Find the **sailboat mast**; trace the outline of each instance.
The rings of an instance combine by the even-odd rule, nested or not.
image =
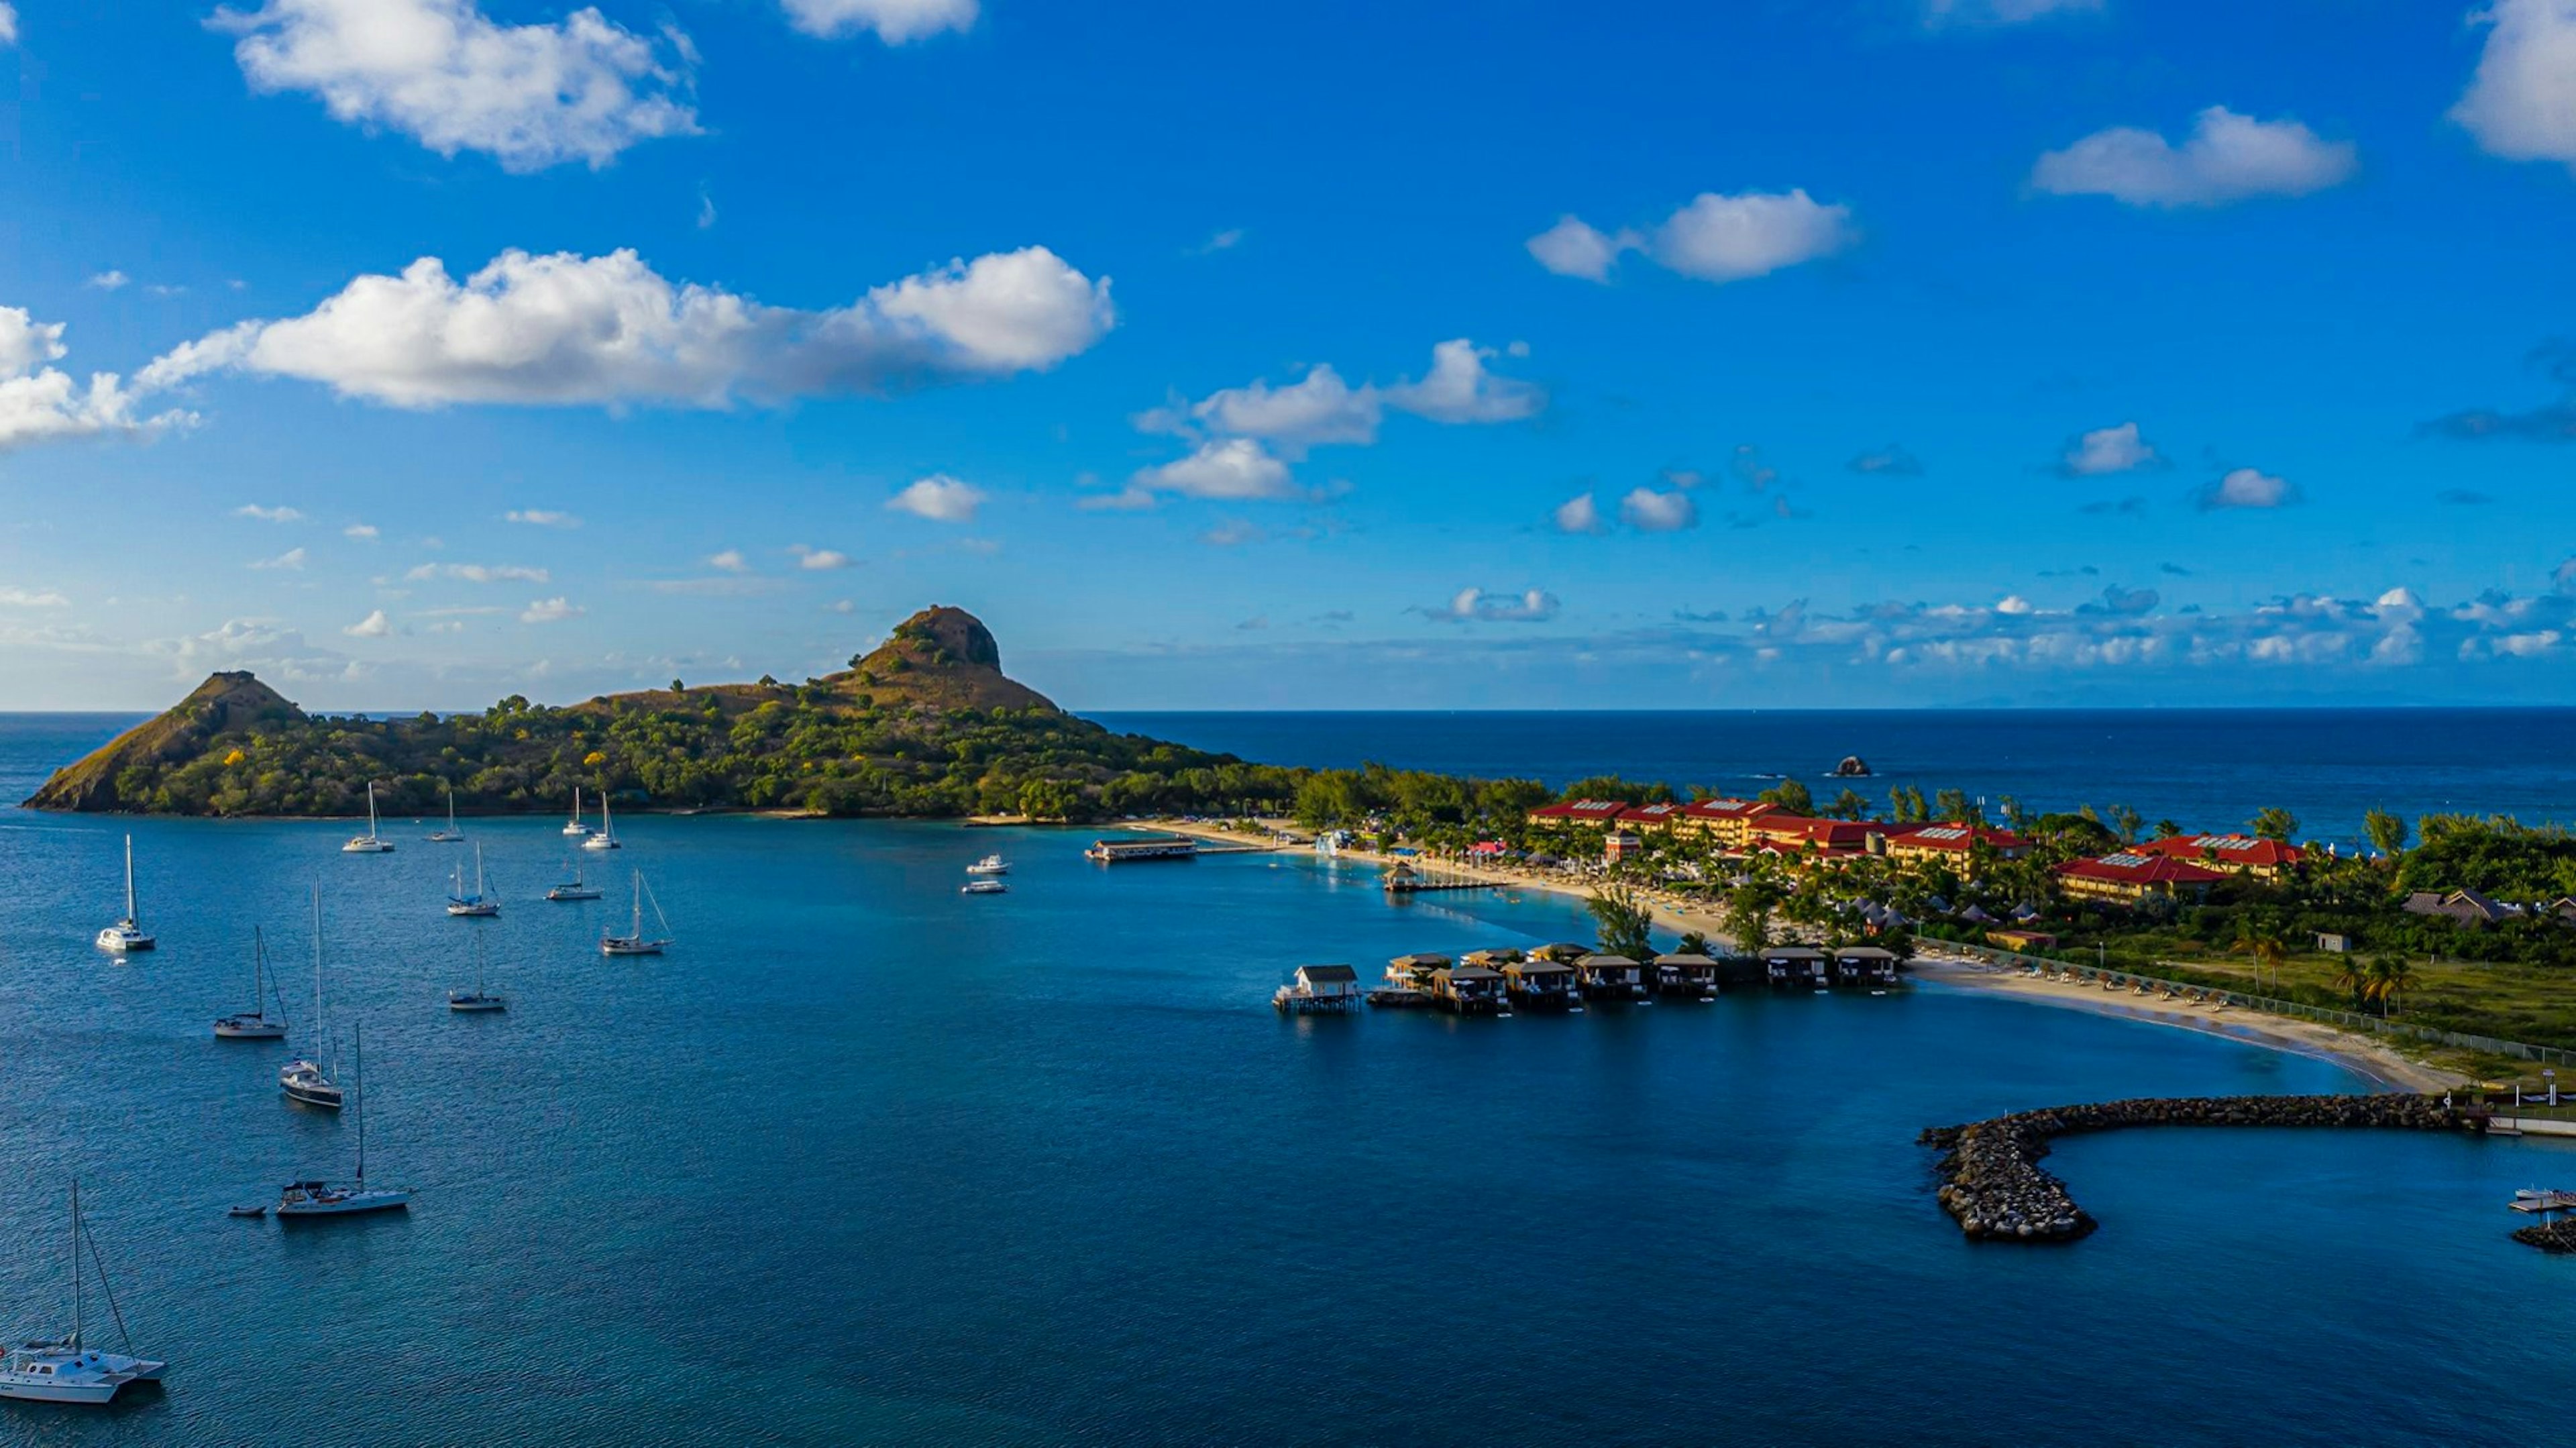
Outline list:
[[[633,914],[630,935],[636,939],[641,940],[641,930],[640,926],[643,883],[639,869],[634,874],[634,897]]]
[[[312,1028],[317,1034],[322,1030],[323,1014],[323,954],[318,882],[312,887],[312,912],[314,947],[314,983],[315,1005]],[[315,1046],[315,1060],[319,1060],[319,1042]]]
[[[125,916],[128,922],[139,924],[135,893],[133,862],[132,837],[129,833],[125,838]]]
[[[378,822],[374,788],[371,780],[367,787],[370,823],[369,838],[374,839],[378,832]]]
[[[354,1049],[352,1093],[356,1098],[355,1103],[357,1118],[357,1144],[356,1177],[358,1187],[363,1191],[365,1128],[363,1069],[363,1047],[362,1026],[353,1029]]]
[[[71,1263],[74,1278],[75,1320],[71,1343],[76,1351],[80,1346],[83,1328],[82,1274],[80,1268],[80,1241],[81,1223],[78,1182],[76,1177],[72,1184]]]

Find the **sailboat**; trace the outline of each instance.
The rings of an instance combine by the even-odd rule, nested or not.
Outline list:
[[[487,990],[485,985],[484,952],[481,933],[477,932],[475,938],[475,952],[477,968],[477,983],[472,991],[450,991],[447,1002],[451,1011],[463,1013],[498,1012],[507,1009],[504,998]]]
[[[580,863],[576,858],[573,881],[558,883],[549,889],[544,898],[549,901],[570,902],[596,900],[602,898],[602,893],[598,888],[586,886]]]
[[[471,894],[465,893],[462,883],[461,860],[455,869],[455,887],[445,908],[448,916],[463,918],[491,918],[499,915],[499,904],[486,893],[482,854],[479,843],[474,851],[477,865],[476,886]]]
[[[213,1025],[214,1036],[221,1039],[268,1040],[284,1039],[288,1026],[280,1000],[280,1009],[274,1018],[267,1013],[266,1005],[276,986],[274,975],[266,967],[263,935],[256,926],[254,932],[254,1005],[251,1011],[218,1018]]]
[[[369,827],[364,835],[351,838],[342,847],[343,853],[384,853],[393,851],[395,845],[379,837],[374,785],[371,780],[367,786]]]
[[[455,821],[454,790],[450,787],[447,791],[448,821],[444,829],[430,833],[426,838],[432,842],[460,842],[465,838]]]
[[[159,1380],[168,1364],[131,1356],[132,1347],[94,1241],[84,1229],[77,1179],[72,1184],[72,1226],[70,1246],[74,1293],[74,1322],[70,1335],[61,1339],[27,1341],[0,1353],[0,1398],[75,1404],[105,1404],[131,1383]],[[123,1354],[99,1352],[85,1346],[83,1247],[98,1270],[102,1289],[127,1351]]]
[[[140,929],[134,882],[132,840],[130,834],[125,837],[125,909],[123,918],[98,933],[94,941],[99,948],[115,953],[125,953],[155,949],[157,943],[154,937]]]
[[[583,840],[582,849],[598,851],[616,850],[622,847],[614,834],[609,800],[604,790],[600,796],[601,823],[598,831]]]
[[[572,815],[562,828],[561,833],[568,837],[586,836],[591,832],[589,827],[581,821],[581,792],[577,785],[574,794]]]
[[[301,1103],[336,1110],[343,1106],[343,1092],[320,1063],[318,1046],[313,1056],[297,1058],[280,1069],[279,1077],[282,1093]],[[313,1031],[316,1042],[321,1041],[324,1017],[323,994],[321,918],[317,883],[313,891],[314,962],[315,969]]]
[[[658,901],[652,902],[657,919],[666,935],[661,938],[647,938],[641,928],[641,915],[645,904],[651,897],[639,870],[634,875],[635,900],[629,934],[622,936],[603,934],[600,944],[603,956],[631,956],[660,955],[671,942],[668,935],[670,928],[658,905]]]
[[[365,1104],[363,1090],[363,1037],[355,1040],[358,1091],[356,1173],[353,1185],[335,1185],[319,1180],[300,1180],[284,1186],[276,1211],[281,1221],[324,1216],[349,1215],[407,1208],[412,1193],[410,1188],[368,1188],[365,1177]]]

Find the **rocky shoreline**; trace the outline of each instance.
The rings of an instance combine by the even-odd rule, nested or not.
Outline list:
[[[2063,1182],[2036,1164],[2050,1152],[2050,1140],[2063,1135],[2150,1126],[2358,1128],[2421,1130],[2459,1129],[2471,1119],[2436,1097],[2403,1094],[2150,1098],[2041,1109],[1958,1126],[1927,1128],[1918,1141],[1941,1150],[1939,1201],[1971,1240],[2072,1242],[2094,1231],[2098,1223],[2076,1203]],[[2568,1245],[2550,1250],[2576,1250],[2576,1229],[2564,1235]]]

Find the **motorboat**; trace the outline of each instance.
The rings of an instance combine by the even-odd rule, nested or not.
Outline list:
[[[578,860],[576,862],[575,877],[571,882],[559,883],[549,889],[544,898],[549,901],[560,902],[574,902],[602,899],[602,893],[598,888],[586,886]]]
[[[463,888],[461,860],[456,867],[454,874],[454,886],[445,909],[449,916],[459,918],[493,918],[499,915],[499,903],[487,893],[481,848],[478,844],[475,851],[477,868],[476,883],[473,893],[467,894]]]
[[[999,876],[1009,873],[1010,866],[1000,854],[989,854],[967,868],[966,873],[975,876]]]
[[[599,944],[604,956],[659,956],[671,942],[668,937],[670,928],[656,901],[651,902],[665,935],[660,938],[647,938],[641,928],[641,914],[645,904],[651,897],[639,870],[634,875],[635,902],[629,932],[623,936],[604,933]]]
[[[591,851],[606,851],[623,848],[614,834],[610,803],[604,790],[600,797],[601,823],[597,831],[589,834],[582,842],[581,848]]]
[[[581,821],[581,797],[580,788],[575,786],[572,814],[560,831],[563,835],[569,837],[582,837],[591,834],[590,827]]]
[[[962,886],[960,893],[970,895],[998,894],[1007,892],[1008,886],[1001,880],[989,878],[980,878],[969,881]]]
[[[413,1194],[410,1188],[369,1188],[365,1178],[365,1106],[362,1089],[356,1110],[357,1132],[356,1171],[353,1183],[341,1185],[319,1180],[300,1180],[284,1185],[276,1210],[281,1222],[318,1217],[351,1215],[406,1209]],[[363,1087],[363,1042],[356,1040],[358,1084]]]
[[[213,1034],[220,1039],[249,1040],[275,1040],[285,1038],[288,1025],[281,1006],[275,1017],[267,1013],[266,1005],[277,989],[274,975],[266,967],[263,935],[256,926],[254,932],[254,1005],[251,1010],[219,1018],[213,1023]]]
[[[448,819],[445,827],[426,836],[429,842],[461,842],[465,837],[458,827],[455,816],[454,792],[451,787],[447,792]]]
[[[317,884],[313,889],[314,979],[315,1008],[311,1023],[316,1047],[313,1055],[296,1059],[281,1067],[279,1077],[281,1091],[292,1100],[308,1105],[334,1110],[341,1109],[344,1103],[342,1091],[322,1064],[319,1042],[323,1040],[323,983],[321,919]]]
[[[106,1404],[134,1383],[157,1381],[166,1370],[167,1362],[132,1357],[130,1340],[125,1353],[107,1353],[88,1347],[85,1341],[84,1251],[97,1266],[99,1283],[123,1339],[123,1320],[94,1241],[85,1230],[76,1181],[72,1189],[72,1224],[70,1250],[74,1290],[73,1325],[70,1335],[58,1339],[25,1341],[0,1352],[0,1399],[76,1404]]]
[[[367,788],[369,826],[366,834],[350,838],[341,848],[343,853],[386,853],[394,851],[394,844],[379,837],[375,792],[373,782],[369,781]]]
[[[156,938],[140,929],[134,880],[132,838],[130,834],[125,837],[125,913],[120,920],[98,932],[94,942],[101,949],[120,954],[156,949]]]

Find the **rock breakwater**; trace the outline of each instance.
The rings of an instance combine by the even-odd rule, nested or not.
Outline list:
[[[1928,1128],[1918,1140],[1945,1153],[1938,1165],[1940,1203],[1971,1239],[2032,1242],[2067,1242],[2086,1236],[2099,1224],[2073,1200],[2063,1181],[2038,1166],[2054,1137],[2107,1130],[2161,1126],[2308,1128],[2328,1127],[2421,1130],[2457,1129],[2469,1119],[2437,1098],[2402,1094],[2148,1098],[2041,1109],[1958,1126]]]

